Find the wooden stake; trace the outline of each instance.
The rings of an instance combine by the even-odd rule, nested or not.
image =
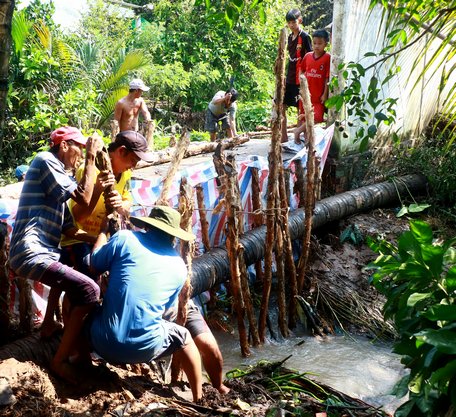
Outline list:
[[[301,74],[300,79],[300,92],[305,113],[306,122],[306,128],[308,136],[308,147],[307,170],[307,180],[305,204],[304,210],[305,214],[305,226],[303,239],[302,252],[298,264],[298,293],[300,294],[303,289],[305,276],[310,249],[310,242],[312,227],[312,218],[315,205],[314,183],[315,175],[315,151],[314,116],[313,107],[311,103],[307,80],[305,76]]]
[[[114,142],[116,137],[120,130],[119,127],[118,121],[116,120],[112,120],[110,121],[111,133],[111,142]]]
[[[274,245],[274,234],[276,233],[275,222],[275,216],[277,189],[276,185],[277,179],[278,166],[282,164],[281,155],[281,116],[283,112],[283,103],[285,84],[285,53],[286,49],[287,33],[284,27],[280,33],[278,55],[275,64],[276,88],[272,119],[272,128],[271,149],[269,155],[269,166],[267,208],[266,227],[267,225],[266,240],[266,248],[264,261],[265,265],[263,287],[262,299],[259,316],[259,335],[261,343],[265,341],[265,333],[272,279],[272,252]]]
[[[239,214],[240,208],[236,196],[235,184],[237,184],[237,175],[235,167],[227,161],[224,168],[225,172],[224,178],[226,182],[226,203],[227,231],[226,246],[230,263],[230,284],[233,301],[233,305],[236,312],[240,342],[241,354],[245,357],[250,355],[250,351],[248,341],[248,337],[244,320],[245,312],[245,304],[244,295],[241,286],[241,280],[240,261],[238,256],[239,252]]]
[[[288,337],[287,317],[286,308],[285,279],[283,252],[283,237],[282,233],[283,227],[282,220],[282,216],[279,215],[276,222],[275,245],[275,255],[277,271],[277,283],[278,319],[278,323],[280,331],[283,337]],[[277,195],[276,207],[280,207],[280,196]]]
[[[146,130],[146,134],[145,136],[147,141],[148,147],[150,151],[154,151],[154,141],[153,137],[155,129],[155,122],[152,120],[150,120],[147,124]]]
[[[295,170],[296,179],[295,184],[295,188],[296,192],[299,196],[299,200],[298,207],[304,207],[305,203],[305,187],[304,170],[302,166],[302,163],[300,159],[294,160]]]
[[[104,190],[106,213],[109,220],[109,224],[108,228],[111,235],[124,228],[127,228],[129,220],[122,217],[115,208],[112,207],[107,204],[108,199],[106,197],[115,189],[113,184]],[[97,167],[100,171],[107,171],[113,173],[110,157],[107,149],[104,146],[103,149],[97,154],[95,162]]]
[[[202,240],[205,253],[211,249],[210,243],[209,230],[209,224],[207,220],[206,213],[206,208],[204,202],[204,193],[203,188],[199,183],[196,187],[196,192],[199,216],[201,228]]]
[[[2,329],[0,337],[0,342],[2,343],[6,341],[7,336],[10,326],[10,282],[7,264],[9,252],[9,238],[7,224],[1,221],[0,226],[0,329]]]
[[[252,208],[254,212],[254,221],[252,225],[252,229],[258,227],[264,224],[264,217],[262,209],[260,184],[259,177],[259,168],[250,168],[252,175]],[[260,259],[255,263],[256,279],[256,285],[262,284],[263,280],[263,272],[262,263]]]
[[[186,129],[182,133],[179,141],[176,148],[169,168],[164,180],[160,196],[156,201],[156,205],[168,205],[168,194],[174,179],[174,177],[178,170],[181,162],[189,145],[190,141],[190,137]]]

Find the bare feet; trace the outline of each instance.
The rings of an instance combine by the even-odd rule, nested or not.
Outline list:
[[[51,363],[51,369],[55,375],[72,384],[76,385],[83,381],[78,372],[78,368],[74,366],[67,362],[57,363],[54,359]]]
[[[224,394],[226,394],[230,392],[230,390],[226,385],[222,384],[221,385],[218,389],[219,393]]]
[[[55,334],[62,331],[63,329],[63,324],[59,322],[53,320],[48,322],[43,321],[42,325],[40,329],[40,336],[42,339],[46,339],[50,338]]]

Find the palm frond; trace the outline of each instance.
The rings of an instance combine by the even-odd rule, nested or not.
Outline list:
[[[61,39],[53,39],[53,45],[54,57],[58,60],[61,67],[64,73],[68,74],[74,71],[75,66],[80,65],[80,61],[79,57],[71,46],[67,43]]]
[[[118,70],[114,72],[109,76],[101,83],[100,88],[103,92],[107,92],[118,87],[120,83],[124,81],[124,77],[131,72],[141,69],[149,65],[148,61],[146,57],[142,51],[133,51],[128,53],[125,57],[123,62],[120,66]]]
[[[97,123],[97,127],[100,128],[103,126],[112,115],[117,101],[127,94],[128,94],[128,87],[121,87],[117,88],[110,92],[110,94],[104,98],[100,104],[100,110],[99,119]]]
[[[33,23],[28,20],[25,13],[24,9],[13,14],[11,33],[14,44],[14,50],[16,55],[20,56],[30,32],[30,30],[33,25]]]
[[[49,28],[43,21],[39,21],[33,25],[33,27],[35,31],[38,38],[36,42],[37,45],[48,51],[49,54],[52,55],[52,36],[51,32]]]

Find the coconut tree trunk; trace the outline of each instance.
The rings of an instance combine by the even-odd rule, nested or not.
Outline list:
[[[415,197],[425,192],[428,183],[424,176],[415,174],[397,178],[392,182],[385,182],[364,187],[324,199],[316,203],[312,219],[312,226],[314,230],[327,223],[339,220],[360,212],[393,205],[399,203],[399,196],[403,197],[411,195]],[[193,295],[200,294],[213,286],[224,282],[230,278],[230,272],[227,251],[223,245],[193,260],[192,266],[193,272],[192,277]],[[243,246],[246,265],[250,265],[264,257],[266,242],[266,226],[262,226],[244,233],[240,238],[240,242]],[[302,238],[304,231],[304,212],[302,208],[289,213],[289,224],[290,238],[294,240]]]
[[[11,33],[12,19],[15,2],[14,0],[0,0],[0,138],[3,138],[3,130],[6,107],[8,86],[9,62],[12,38],[11,40]]]

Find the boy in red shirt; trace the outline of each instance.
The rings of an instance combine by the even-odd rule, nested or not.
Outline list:
[[[325,29],[316,30],[312,35],[312,41],[313,51],[306,54],[303,59],[301,65],[301,73],[305,75],[307,80],[310,93],[311,101],[314,111],[314,123],[320,123],[324,121],[324,113],[325,109],[324,104],[328,97],[328,85],[330,73],[330,54],[324,51],[329,41],[329,34]],[[305,123],[295,130],[295,142],[300,144],[299,136],[301,132],[305,131]],[[300,114],[299,120],[305,120],[304,114]]]

